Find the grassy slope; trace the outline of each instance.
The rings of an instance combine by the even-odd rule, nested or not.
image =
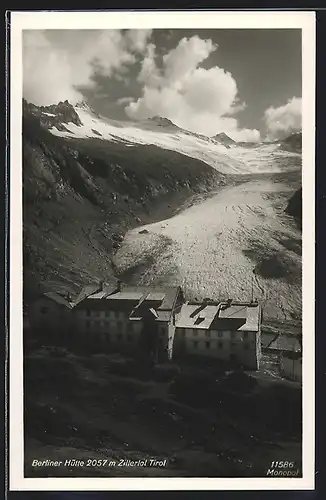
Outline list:
[[[296,462],[296,468],[301,466],[301,389],[295,384],[280,382],[274,379],[253,380],[244,375],[236,382],[218,372],[216,366],[174,365],[151,368],[130,359],[111,354],[73,354],[65,350],[34,348],[27,354],[25,362],[25,406],[26,410],[25,431],[25,475],[30,476],[134,476],[196,476],[227,477],[264,476],[272,461],[279,457]],[[166,468],[96,467],[32,468],[32,459],[43,460],[47,458],[54,460],[78,459],[83,460],[99,458],[118,461],[122,458],[133,460],[151,458],[168,459]]]

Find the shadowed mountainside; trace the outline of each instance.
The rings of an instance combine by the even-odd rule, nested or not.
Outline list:
[[[47,288],[56,288],[73,291],[82,283],[97,280],[114,278],[110,258],[112,249],[127,228],[169,217],[182,201],[199,192],[209,190],[224,182],[224,176],[203,162],[151,145],[137,145],[129,149],[125,144],[91,139],[66,139],[54,136],[42,124],[41,118],[25,108],[23,127],[24,248],[25,292],[27,296],[36,291],[38,283],[46,284]],[[56,120],[53,116],[45,115],[45,119]],[[63,115],[68,106],[63,102]],[[53,111],[49,106],[46,113]]]
[[[285,212],[295,218],[301,228],[302,224],[302,188],[299,188],[290,199],[285,211],[287,211]]]

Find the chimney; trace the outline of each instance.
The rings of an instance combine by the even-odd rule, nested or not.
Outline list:
[[[103,292],[104,286],[104,282],[102,279],[99,283],[100,288]]]

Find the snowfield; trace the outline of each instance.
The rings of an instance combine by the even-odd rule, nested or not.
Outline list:
[[[122,274],[132,270],[135,281],[139,280],[141,284],[160,283],[183,286],[188,298],[202,299],[208,297],[213,299],[230,298],[241,300],[250,300],[252,291],[255,298],[262,300],[265,306],[264,311],[266,317],[281,319],[291,319],[301,316],[301,235],[290,217],[286,216],[275,204],[275,199],[282,203],[286,198],[280,197],[279,192],[291,194],[291,189],[285,184],[275,183],[267,179],[225,188],[210,198],[183,211],[170,219],[131,230],[127,234],[122,246],[115,256],[115,264]],[[139,233],[145,229],[149,232]]]
[[[255,147],[248,148],[237,144],[228,147],[208,137],[192,135],[180,129],[172,130],[158,126],[154,123],[140,122],[135,123],[110,120],[99,116],[92,112],[87,106],[81,108],[77,105],[75,109],[84,125],[78,126],[71,122],[65,125],[66,130],[59,131],[55,126],[50,129],[51,133],[57,136],[69,138],[90,138],[110,141],[121,142],[130,147],[134,144],[152,144],[161,148],[175,151],[185,155],[203,161],[220,172],[227,174],[240,174],[270,172],[279,172],[301,168],[301,154],[285,152],[280,149],[278,144],[259,144]]]

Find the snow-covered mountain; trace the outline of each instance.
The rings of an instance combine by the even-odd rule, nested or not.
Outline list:
[[[54,105],[38,107],[24,101],[24,111],[37,116],[41,124],[45,127],[54,135],[69,139],[95,139],[123,143],[127,148],[138,144],[149,145],[154,145],[161,148],[178,152],[184,155],[203,161],[220,172],[227,174],[239,174],[273,172],[299,169],[301,165],[301,156],[298,150],[293,151],[281,143],[257,143],[255,148],[245,143],[238,143],[224,133],[219,133],[213,137],[209,137],[182,129],[166,118],[157,116],[149,119],[136,122],[128,121],[118,121],[101,116],[96,113],[84,102],[73,106],[67,101]]]
[[[24,101],[23,106],[24,258],[25,292],[32,294],[40,283],[48,290],[75,291],[80,285],[104,279],[113,283],[117,276],[125,282],[140,275],[173,284],[187,282],[188,293],[206,297],[226,293],[241,300],[250,294],[253,266],[257,268],[260,278],[258,290],[264,301],[268,295],[268,314],[272,317],[299,315],[301,306],[300,233],[291,216],[284,212],[290,198],[301,185],[301,153],[286,150],[285,142],[248,144],[235,142],[224,133],[209,137],[184,130],[166,118],[156,117],[137,122],[119,121],[101,117],[84,102],[73,106],[66,100],[55,105],[39,107]],[[134,232],[128,233],[123,244],[123,235],[134,227]],[[147,228],[146,239],[139,226]],[[288,142],[296,142],[297,138],[291,137]],[[111,262],[114,253],[118,258]]]

